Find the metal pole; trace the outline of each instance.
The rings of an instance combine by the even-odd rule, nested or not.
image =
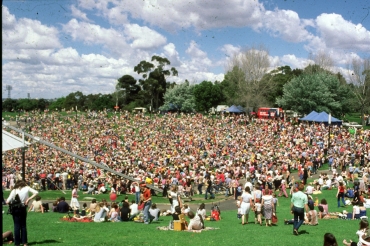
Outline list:
[[[22,147],[22,180],[25,181],[25,148],[27,147]]]
[[[25,141],[24,132],[22,132],[23,145],[22,150],[22,180],[25,181],[25,150],[26,146],[25,145]]]

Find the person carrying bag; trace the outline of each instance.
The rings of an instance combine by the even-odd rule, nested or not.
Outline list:
[[[22,180],[18,180],[15,184],[14,188],[7,199],[6,202],[11,208],[9,212],[13,215],[14,229],[14,244],[17,245],[24,244],[22,245],[27,246],[27,230],[26,226],[27,212],[27,206],[29,201],[35,197],[39,192],[31,188]],[[30,198],[29,196],[29,191],[33,194]]]

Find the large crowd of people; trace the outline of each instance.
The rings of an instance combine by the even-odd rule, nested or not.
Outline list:
[[[353,217],[365,206],[362,197],[367,191],[370,156],[370,130],[350,131],[346,128],[336,125],[330,126],[320,123],[301,122],[294,120],[283,121],[279,119],[263,120],[250,118],[244,115],[227,115],[175,114],[155,115],[133,114],[128,112],[118,113],[108,117],[107,112],[92,112],[74,117],[63,116],[58,113],[28,114],[26,123],[22,126],[26,132],[87,159],[94,161],[131,177],[138,181],[134,182],[108,173],[90,163],[85,162],[38,142],[30,145],[25,152],[26,171],[25,176],[28,185],[38,190],[72,189],[71,204],[62,206],[65,198],[55,204],[55,211],[62,210],[67,213],[72,208],[77,219],[81,219],[76,212],[80,207],[77,199],[79,190],[91,194],[111,192],[111,200],[115,200],[117,193],[135,193],[135,200],[130,203],[128,200],[108,206],[106,201],[91,203],[89,210],[95,212],[91,218],[96,222],[108,220],[113,221],[125,221],[132,220],[143,210],[143,222],[148,223],[158,219],[158,209],[151,204],[150,191],[144,184],[154,185],[164,190],[163,194],[171,200],[171,214],[184,212],[179,210],[185,206],[178,197],[180,193],[191,194],[197,192],[210,199],[215,197],[213,192],[225,189],[225,196],[232,196],[238,203],[240,216],[243,225],[248,223],[248,216],[251,209],[257,214],[255,223],[262,224],[262,212],[267,226],[271,226],[276,210],[276,194],[287,196],[286,189],[290,188],[292,199],[292,211],[294,218],[291,222],[294,226],[293,234],[297,234],[302,221],[297,221],[297,217],[302,217],[306,208],[306,224],[317,224],[317,215],[311,213],[313,205],[311,194],[316,190],[338,188],[338,208],[348,190],[342,189],[344,180],[355,181],[358,176],[362,177],[353,194],[353,204],[357,206],[353,213]],[[22,178],[22,151],[12,150],[2,154],[3,171],[2,184],[4,189],[13,189],[16,181]],[[308,184],[307,180],[312,174],[316,174],[323,163],[329,163],[329,175],[323,172],[313,184]],[[204,224],[202,219],[191,211],[185,211],[191,220],[190,228],[200,227]],[[328,216],[327,205],[322,201],[319,205],[319,218]],[[291,170],[297,170],[300,186],[291,174]],[[34,203],[33,209],[43,211],[41,205]],[[303,197],[307,196],[308,203],[302,203],[299,195]]]
[[[197,114],[172,114],[147,116],[142,114],[118,113],[108,118],[106,111],[93,114],[80,115],[77,117],[63,117],[56,113],[29,115],[27,123],[24,127],[28,133],[88,159],[101,163],[117,171],[133,177],[139,181],[148,182],[162,188],[168,185],[181,183],[185,187],[192,185],[196,187],[203,185],[208,173],[212,184],[224,183],[228,176],[230,185],[237,189],[238,178],[250,178],[252,182],[261,179],[273,184],[276,189],[281,185],[281,180],[286,180],[288,185],[291,181],[289,172],[293,169],[297,169],[300,177],[305,183],[310,172],[315,173],[321,164],[328,161],[332,170],[340,170],[341,175],[348,175],[353,178],[356,173],[368,173],[367,165],[370,161],[370,130],[359,130],[353,135],[346,128],[339,126],[331,126],[330,137],[328,127],[323,124],[310,124],[303,122],[251,119],[243,115],[223,115],[214,117]],[[103,170],[44,145],[35,142],[26,150],[26,179],[30,184],[37,183],[44,189],[72,189],[73,185],[78,185],[79,189],[87,189],[90,185],[97,189],[97,181],[102,177],[104,181],[109,181],[115,190],[131,189],[131,183],[111,175],[105,175]],[[14,150],[3,153],[3,187],[10,189],[21,175],[22,156],[20,150]]]

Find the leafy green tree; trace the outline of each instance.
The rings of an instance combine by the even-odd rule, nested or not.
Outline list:
[[[187,80],[183,83],[178,85],[175,85],[174,87],[167,90],[164,96],[164,105],[163,105],[158,109],[167,111],[168,110],[178,111],[185,112],[193,112],[196,106],[195,99],[193,95],[193,91],[194,87],[192,84],[191,86]]]
[[[6,98],[4,102],[3,100],[2,107],[2,111],[4,112],[8,112],[15,111],[17,108],[17,100],[9,98],[7,98],[7,100]]]
[[[113,110],[115,105],[113,98],[114,97],[110,94],[102,94],[100,93],[96,95],[96,100],[94,100],[93,105],[93,109],[96,110],[100,110],[109,109]]]
[[[37,100],[37,106],[36,104],[37,109],[40,109],[38,110],[43,111],[48,108],[49,103],[48,100],[44,99],[45,98],[41,98]]]
[[[208,111],[210,108],[215,107],[224,101],[224,94],[223,94],[221,85],[218,83],[213,84],[212,82],[208,81],[204,81],[199,84],[195,85],[193,91],[194,96],[196,105],[195,109],[199,112],[201,112]]]
[[[82,92],[78,91],[76,92],[70,93],[66,98],[63,107],[67,110],[72,110],[70,109],[76,110],[76,106],[77,106],[77,110],[82,110],[88,108],[86,107],[85,106],[85,97]]]
[[[334,115],[340,115],[347,112],[346,105],[349,99],[349,89],[347,85],[341,84],[337,77],[329,73],[324,72],[324,73],[303,74],[297,77],[295,77],[289,82],[284,85],[283,92],[283,96],[277,99],[276,103],[280,106],[287,109],[291,109],[300,113],[305,114],[309,113],[313,110],[320,112],[321,111],[331,112]]]
[[[25,111],[29,111],[27,112],[37,109],[37,100],[35,99],[30,99],[26,98],[24,99],[19,99],[17,103],[18,107],[18,109],[21,109]]]
[[[53,110],[59,110],[59,112],[62,108],[63,109],[65,101],[65,97],[60,97],[62,98],[58,98],[52,102],[49,106],[49,110],[55,111]]]
[[[156,110],[163,104],[164,100],[163,98],[167,87],[166,76],[177,76],[178,74],[177,70],[173,67],[166,69],[167,66],[170,65],[170,61],[166,58],[163,58],[159,56],[153,56],[150,62],[142,61],[134,67],[134,71],[143,76],[139,81],[142,90],[139,93],[146,105],[150,105],[152,109]]]
[[[297,72],[297,71],[292,70],[289,66],[281,66],[264,75],[261,81],[262,84],[271,84],[271,90],[266,92],[263,96],[267,98],[269,106],[270,105],[272,105],[277,106],[275,105],[276,101],[276,98],[281,97],[283,94],[283,86],[287,83],[294,77]]]
[[[116,102],[119,106],[123,104],[123,105],[127,105],[134,101],[139,100],[139,94],[141,90],[140,86],[135,79],[135,78],[130,75],[125,75],[118,79],[118,84],[117,82],[115,94]]]

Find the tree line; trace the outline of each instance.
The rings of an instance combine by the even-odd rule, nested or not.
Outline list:
[[[329,112],[338,117],[349,112],[361,112],[362,114],[370,112],[370,59],[354,59],[347,67],[349,81],[339,72],[335,73],[331,71],[333,64],[331,57],[323,52],[319,52],[316,56],[309,57],[314,62],[301,69],[293,69],[288,66],[282,66],[271,69],[268,50],[263,46],[249,48],[235,54],[229,59],[223,81],[204,81],[198,84],[192,83],[186,80],[178,84],[169,81],[179,74],[175,67],[170,67],[171,63],[167,58],[154,55],[150,61],[142,61],[132,69],[141,77],[137,81],[132,75],[124,75],[117,80],[115,91],[110,94],[93,94],[85,95],[79,91],[71,93],[65,97],[58,98],[54,100],[38,99],[7,99],[3,102],[2,111],[29,111],[37,109],[42,110],[76,110],[101,110],[108,109],[131,110],[136,107],[145,107],[152,111],[207,112],[218,105],[239,105],[247,109],[254,110],[260,107],[279,107],[296,111],[301,114],[307,114],[313,110]]]

